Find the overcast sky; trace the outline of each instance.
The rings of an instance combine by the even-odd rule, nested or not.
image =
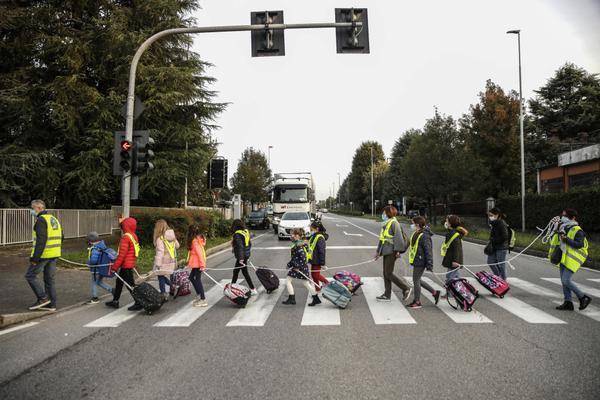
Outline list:
[[[286,23],[317,22],[334,22],[334,7],[368,7],[369,17],[370,55],[336,55],[334,31],[326,29],[285,31],[285,57],[251,58],[250,32],[196,35],[194,49],[207,61],[215,65],[208,72],[219,81],[213,86],[219,93],[219,101],[232,103],[216,122],[222,127],[216,134],[221,154],[230,160],[229,175],[234,174],[241,151],[250,146],[265,152],[271,144],[271,166],[274,172],[312,171],[317,185],[317,197],[322,199],[328,196],[333,182],[337,191],[339,172],[343,178],[349,172],[355,148],[364,140],[379,140],[388,156],[396,139],[408,128],[421,128],[436,106],[441,112],[458,118],[475,102],[487,79],[491,79],[506,89],[518,89],[517,37],[504,33],[510,29],[521,29],[524,97],[528,98],[565,62],[570,61],[595,73],[600,72],[600,0],[453,0],[381,0],[377,1],[327,0],[201,0],[202,9],[195,15],[199,26],[249,24],[251,10],[283,10]]]

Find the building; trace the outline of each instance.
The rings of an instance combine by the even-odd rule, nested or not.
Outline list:
[[[538,193],[558,192],[568,192],[571,188],[580,187],[586,187],[600,184],[600,143],[575,150],[559,154],[557,166],[551,166],[538,169],[537,178],[537,189]]]

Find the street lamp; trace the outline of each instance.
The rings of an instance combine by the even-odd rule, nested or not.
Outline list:
[[[371,215],[374,216],[374,184],[373,165],[373,148],[371,145],[370,149],[371,161]]]
[[[341,202],[340,190],[341,188],[341,179],[339,171],[337,174],[338,176],[338,189],[337,198],[338,208]]]
[[[526,219],[525,214],[525,165],[524,142],[524,111],[523,102],[522,83],[521,60],[520,31],[521,30],[508,30],[506,34],[516,34],[518,39],[518,54],[519,76],[519,94],[520,116],[519,118],[520,122],[520,142],[521,164],[521,202],[522,224],[522,232],[525,232],[525,223]]]
[[[275,146],[269,145],[268,148],[268,165],[269,169],[271,168],[270,163],[271,155],[270,157],[271,152],[271,149]]]

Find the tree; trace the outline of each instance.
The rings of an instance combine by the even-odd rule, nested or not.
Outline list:
[[[263,202],[268,200],[268,186],[271,180],[271,171],[268,166],[268,162],[264,153],[251,147],[244,150],[238,163],[237,170],[231,179],[232,191],[236,194],[241,194],[242,200],[251,202],[253,204]]]
[[[350,199],[356,205],[355,209],[370,212],[371,208],[371,149],[373,149],[373,167],[374,177],[380,181],[374,183],[374,188],[378,189],[374,193],[374,199],[381,199],[381,181],[383,177],[380,173],[386,168],[377,165],[385,162],[385,156],[381,144],[374,141],[368,141],[362,143],[356,151],[353,159],[351,171],[348,177],[348,183]],[[378,175],[374,171],[380,171]]]
[[[4,2],[1,7],[0,38],[0,149],[11,149],[11,160],[1,157],[0,170],[9,174],[0,181],[0,204],[27,203],[31,198],[42,197],[53,207],[104,207],[119,201],[120,179],[112,176],[113,131],[124,130],[124,119],[120,111],[126,99],[129,66],[135,51],[144,40],[160,30],[193,25],[194,20],[186,16],[198,8],[198,0],[152,0],[133,2],[103,0],[93,1],[67,1],[57,2]],[[151,46],[142,57],[138,70],[136,93],[145,104],[145,111],[135,123],[135,129],[150,129],[156,142],[155,169],[140,179],[140,204],[173,206],[182,200],[186,174],[190,183],[190,198],[201,199],[204,192],[205,166],[214,150],[210,142],[214,119],[226,106],[213,101],[215,94],[207,88],[214,80],[204,74],[207,64],[188,48],[193,40],[187,35],[177,35],[162,39]],[[14,168],[18,160],[28,160],[29,167]],[[186,141],[190,150],[185,153]],[[20,189],[14,191],[16,181]]]
[[[386,200],[399,200],[406,194],[402,187],[401,176],[402,175],[401,166],[402,160],[408,152],[412,139],[422,133],[420,130],[414,129],[410,129],[397,139],[392,149],[389,167],[386,174],[384,188],[384,196]]]

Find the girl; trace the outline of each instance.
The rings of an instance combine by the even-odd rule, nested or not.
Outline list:
[[[293,245],[291,249],[291,259],[287,266],[288,270],[287,275],[287,280],[286,285],[288,293],[288,299],[282,303],[290,306],[296,304],[294,290],[292,283],[293,279],[301,280],[304,285],[312,296],[312,301],[308,306],[314,306],[321,303],[313,284],[310,283],[307,278],[309,273],[307,263],[308,245],[303,241],[304,234],[304,230],[300,228],[294,228],[291,233],[291,238],[293,242]]]
[[[456,215],[448,215],[443,226],[450,231],[445,235],[445,240],[441,247],[442,265],[450,271],[446,274],[446,282],[459,277],[459,269],[463,262],[463,257],[462,238],[468,234],[468,232],[465,228],[461,226],[461,219]]]
[[[203,286],[201,280],[202,271],[205,271],[206,267],[206,255],[205,250],[206,240],[201,231],[200,227],[196,225],[192,225],[188,231],[187,241],[188,253],[188,267],[191,268],[191,272],[189,276],[190,281],[194,287],[197,297],[192,303],[194,307],[208,307]]]
[[[251,290],[252,295],[257,295],[258,293],[254,286],[248,271],[247,264],[251,254],[251,239],[249,230],[246,227],[244,222],[240,219],[233,220],[232,228],[233,234],[232,242],[233,252],[236,260],[235,267],[233,271],[232,283],[236,283],[237,281],[240,270],[241,270],[247,283]]]
[[[111,268],[111,270],[118,273],[120,277],[133,287],[135,285],[134,281],[133,270],[136,266],[137,260],[140,250],[139,240],[136,234],[137,222],[134,218],[129,217],[119,220],[122,234],[119,244],[118,256]],[[113,300],[105,303],[107,307],[119,308],[119,301],[124,284],[121,280],[117,278],[113,294]],[[127,309],[130,311],[138,311],[144,308],[142,305],[137,302]]]
[[[153,243],[155,247],[155,255],[153,272],[158,276],[159,288],[164,302],[168,301],[168,295],[166,291],[165,285],[173,286],[171,281],[169,277],[177,267],[177,261],[176,250],[179,249],[180,245],[176,238],[174,231],[170,228],[164,219],[160,219],[156,221],[153,236]],[[177,295],[177,288],[173,287],[173,292]]]
[[[409,262],[413,269],[413,275],[414,297],[413,301],[408,306],[409,308],[418,309],[422,307],[420,300],[421,286],[430,292],[434,296],[435,304],[439,303],[440,291],[436,291],[426,282],[421,282],[421,278],[426,269],[432,272],[433,268],[432,239],[432,234],[425,218],[421,216],[417,216],[412,219],[413,223],[411,227],[414,231],[410,239]]]
[[[498,276],[505,280],[507,279],[506,274],[506,266],[505,262],[507,257],[509,244],[509,229],[507,224],[505,221],[505,216],[498,207],[493,207],[488,213],[490,224],[490,236],[489,243],[485,250],[487,257],[487,261],[494,275]]]
[[[325,265],[326,253],[326,240],[328,239],[328,235],[324,226],[320,221],[313,221],[310,227],[311,233],[309,240],[309,247],[308,260],[311,264],[311,277],[315,284],[316,291],[319,292],[323,286],[328,284],[329,282],[321,273],[321,268]],[[322,286],[318,284],[322,282]]]
[[[376,260],[383,255],[383,273],[385,292],[376,298],[379,301],[387,302],[391,301],[392,282],[402,289],[403,293],[403,301],[407,300],[411,293],[412,289],[408,283],[404,278],[396,276],[393,272],[396,259],[400,257],[402,252],[407,247],[402,233],[400,225],[396,218],[397,212],[396,208],[388,205],[384,209],[382,215],[382,227],[375,257]]]

